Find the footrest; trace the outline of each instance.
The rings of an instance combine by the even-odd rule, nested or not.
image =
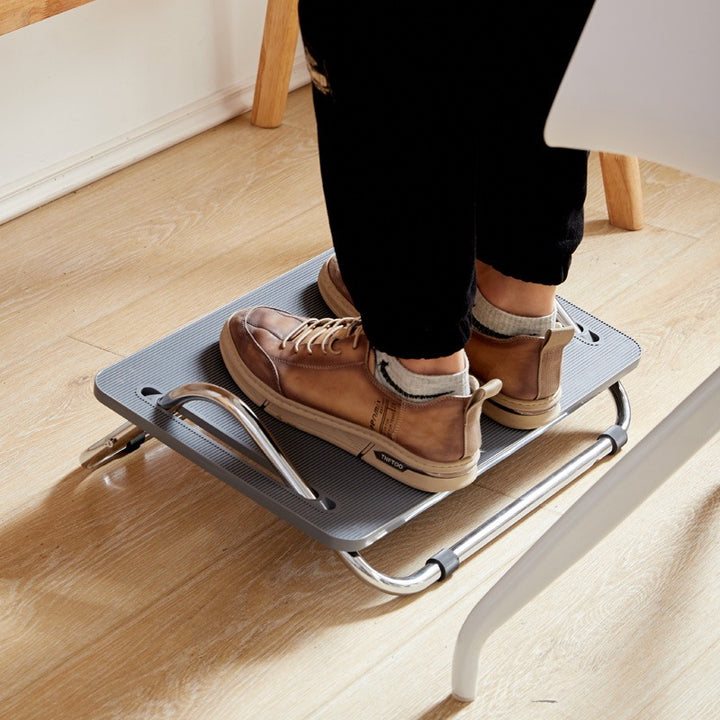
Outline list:
[[[224,322],[234,311],[253,305],[269,305],[302,315],[320,317],[330,315],[316,288],[317,275],[329,251],[100,372],[95,379],[95,396],[147,435],[151,435],[333,550],[357,553],[447,496],[419,491],[397,482],[335,446],[293,428],[264,413],[247,401],[228,374],[219,353],[218,340]],[[530,431],[508,429],[487,418],[482,419],[483,451],[478,467],[479,475],[530,442],[600,392],[608,388],[638,364],[641,350],[635,341],[563,299],[558,300],[581,329],[565,350],[563,365],[561,415],[550,426]],[[183,397],[180,415],[166,402],[157,402],[191,382],[216,386],[245,401],[266,428],[313,496],[306,497],[278,479],[278,470],[228,408],[201,398]]]

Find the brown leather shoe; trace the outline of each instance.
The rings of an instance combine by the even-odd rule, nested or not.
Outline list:
[[[534,429],[546,424],[559,415],[560,383],[563,350],[573,338],[576,327],[558,305],[558,321],[555,328],[547,332],[544,337],[524,335],[505,339],[493,338],[474,328],[465,349],[470,363],[470,371],[482,384],[495,377],[502,381],[502,391],[486,403],[483,413],[500,424],[517,429]],[[358,316],[350,294],[342,279],[336,258],[334,254],[323,264],[318,277],[318,287],[323,298],[330,309],[339,316]]]
[[[386,389],[374,379],[374,353],[358,319],[307,319],[265,306],[236,312],[227,320],[220,337],[220,348],[226,367],[237,384],[253,402],[281,420],[343,448],[401,482],[427,492],[453,491],[469,484],[476,479],[481,443],[480,420],[483,401],[500,390],[500,382],[493,380],[482,387],[471,377],[471,395],[462,397],[449,395],[418,403],[408,401]]]

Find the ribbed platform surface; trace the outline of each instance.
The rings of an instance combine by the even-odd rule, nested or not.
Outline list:
[[[157,395],[189,382],[206,382],[220,385],[246,399],[225,370],[217,344],[223,323],[234,311],[253,305],[269,305],[302,315],[324,317],[330,314],[317,290],[316,279],[327,252],[98,373],[95,382],[96,397],[123,417],[293,525],[335,550],[359,551],[445,497],[417,491],[391,479],[342,450],[280,422],[250,404],[308,485],[330,502],[331,510],[299,497],[276,481],[275,471],[243,429],[225,410],[203,401],[192,401],[183,410],[197,422],[217,429],[221,442],[214,440],[195,426],[154,406]],[[566,348],[563,366],[563,414],[558,421],[621,378],[638,364],[641,350],[635,341],[561,298],[560,302],[583,330]],[[478,475],[541,435],[547,428],[534,431],[514,431],[482,418],[483,448]],[[224,445],[231,444],[245,460]]]

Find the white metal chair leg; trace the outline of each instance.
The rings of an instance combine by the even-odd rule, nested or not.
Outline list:
[[[486,639],[500,626],[589,551],[648,497],[720,429],[720,367],[630,451],[623,457],[552,526],[489,591],[472,609],[461,628],[456,642],[452,674],[452,693],[459,700],[468,702],[476,699],[479,669],[479,653]]]

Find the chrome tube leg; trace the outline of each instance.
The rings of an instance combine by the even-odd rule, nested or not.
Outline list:
[[[476,699],[480,651],[490,634],[518,611],[594,547],[678,469],[720,429],[720,367],[696,390],[582,496],[511,568],[472,609],[462,626],[456,641],[452,673],[452,693],[457,699],[468,702]]]
[[[465,559],[476,553],[568,485],[602,458],[615,452],[625,443],[631,415],[627,395],[619,382],[610,388],[616,404],[616,424],[607,429],[591,446],[483,523],[448,549],[441,550],[428,560],[425,566],[405,577],[392,577],[373,568],[357,553],[339,552],[341,559],[361,580],[386,593],[398,595],[405,595],[420,592],[433,583],[449,577]]]
[[[618,451],[627,442],[627,431],[631,418],[631,413],[628,398],[621,384],[617,383],[610,388],[616,405],[616,423],[599,436],[593,444],[558,469],[455,544],[451,549],[461,561],[476,553],[505,531],[563,489],[603,458]]]
[[[389,594],[398,595],[405,595],[417,593],[427,588],[442,578],[442,569],[438,564],[428,563],[417,571],[405,577],[395,577],[387,575],[370,566],[358,553],[350,553],[338,550],[338,554],[348,567],[362,580],[373,587]]]
[[[612,445],[608,439],[598,441],[590,448],[565,466],[483,523],[448,549],[440,551],[422,568],[406,577],[392,577],[370,566],[358,553],[338,552],[342,560],[359,578],[377,589],[390,594],[405,595],[420,592],[435,582],[450,576],[463,560],[478,552],[494,539],[514,525],[597,461],[612,452]]]
[[[120,454],[133,451],[149,438],[147,433],[132,423],[127,422],[87,448],[80,456],[80,463],[83,468],[94,469],[109,462]]]

